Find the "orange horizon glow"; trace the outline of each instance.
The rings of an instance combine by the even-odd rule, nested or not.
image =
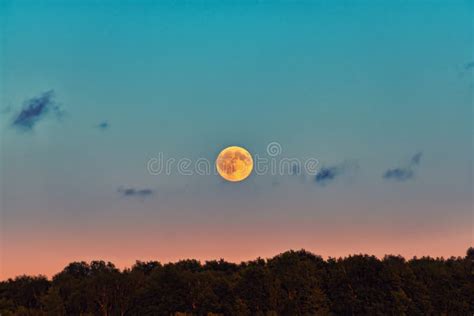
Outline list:
[[[3,246],[0,279],[3,280],[21,275],[44,275],[50,278],[72,262],[97,260],[110,261],[120,269],[129,268],[137,261],[158,261],[162,263],[174,262],[185,259],[195,259],[201,261],[224,259],[229,262],[238,263],[255,259],[259,257],[270,258],[286,251],[304,249],[324,258],[333,257],[337,258],[357,254],[368,254],[381,258],[385,255],[400,255],[407,259],[425,256],[446,258],[464,256],[466,251],[472,244],[472,235],[453,232],[427,236],[406,236],[395,238],[389,233],[381,234],[376,237],[346,234],[334,236],[304,232],[296,234],[280,236],[276,233],[263,232],[258,238],[253,233],[233,239],[232,232],[226,234],[215,230],[207,234],[180,236],[170,236],[169,241],[164,242],[163,236],[157,235],[153,238],[162,240],[158,243],[145,243],[146,236],[136,236],[132,239],[117,236],[114,240],[101,239],[93,235],[81,240],[66,240],[52,239],[47,241],[35,240],[17,240]],[[216,233],[219,238],[213,238]]]

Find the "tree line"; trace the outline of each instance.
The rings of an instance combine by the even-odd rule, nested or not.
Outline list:
[[[202,263],[196,260],[184,260],[174,263],[161,264],[155,261],[144,262],[138,261],[129,269],[120,270],[108,261],[72,262],[50,280],[43,276],[20,276],[0,282],[0,315],[105,315],[328,315],[474,315],[474,248],[469,248],[465,257],[452,257],[448,259],[425,257],[406,260],[400,256],[386,256],[381,260],[373,256],[355,255],[343,258],[330,258],[326,260],[305,250],[285,252],[270,259],[258,259],[237,264],[221,260]]]

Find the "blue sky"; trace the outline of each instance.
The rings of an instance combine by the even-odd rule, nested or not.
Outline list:
[[[472,161],[473,155],[472,68],[466,67],[473,59],[473,7],[470,1],[325,2],[321,1],[161,1],[0,1],[1,39],[1,177],[4,274],[13,273],[13,263],[31,248],[16,237],[36,231],[43,246],[79,227],[92,237],[108,230],[111,240],[104,239],[102,251],[88,253],[86,240],[76,251],[77,256],[104,256],[126,264],[139,257],[226,257],[236,260],[274,254],[286,247],[306,248],[327,255],[342,255],[353,252],[452,255],[460,255],[472,241]],[[273,140],[281,144],[284,156],[300,158],[315,157],[326,167],[354,160],[359,167],[348,175],[343,175],[322,188],[311,178],[256,176],[232,186],[216,177],[152,176],[146,171],[146,161],[161,152],[168,157],[214,160],[219,150],[229,145],[242,145],[255,154],[265,154],[266,145]],[[192,224],[212,232],[215,227],[240,234],[239,228],[254,227],[244,235],[255,240],[255,248],[225,252],[225,245],[212,247],[206,235],[193,240],[207,251],[186,252],[178,239],[165,240],[182,252],[131,251],[125,255],[107,247],[117,232],[126,228],[132,241],[142,233],[173,230],[187,235]],[[32,131],[20,131],[11,124],[27,101],[51,89],[64,114],[58,119],[51,116],[40,119]],[[413,178],[406,181],[388,181],[382,177],[387,169],[406,166],[416,152],[424,153]],[[278,237],[269,241],[261,236],[261,230],[288,226],[288,232],[303,232],[287,244]],[[142,199],[123,197],[117,191],[121,186],[154,190],[152,195]],[[326,241],[339,230],[350,231],[356,242],[348,249],[344,241]],[[454,235],[438,247],[431,240]],[[392,240],[399,235],[408,236],[397,244]],[[96,126],[105,120],[109,127],[101,130]],[[59,227],[57,234],[51,234],[51,227]],[[60,257],[53,263],[60,266]],[[65,256],[64,261],[77,257]]]

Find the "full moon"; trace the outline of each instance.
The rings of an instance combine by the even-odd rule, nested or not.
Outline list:
[[[249,152],[245,149],[241,147],[235,146],[231,146],[222,150],[219,154],[216,160],[216,166],[217,170],[221,177],[228,181],[235,182],[241,181],[248,177],[252,171],[253,167],[253,161],[252,157]]]

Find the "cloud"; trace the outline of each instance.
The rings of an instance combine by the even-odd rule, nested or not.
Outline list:
[[[389,169],[385,171],[382,177],[387,180],[393,180],[402,182],[415,178],[415,169],[420,165],[423,152],[416,152],[411,158],[408,163],[406,167],[398,167]]]
[[[463,77],[470,74],[470,72],[474,70],[474,61],[470,61],[461,66],[460,70],[459,71],[459,77]]]
[[[109,124],[107,121],[103,121],[99,123],[96,127],[100,130],[104,131],[108,129],[110,125]]]
[[[315,179],[315,181],[318,183],[324,184],[331,181],[335,179],[335,178],[339,173],[339,172],[338,168],[334,167],[326,168],[328,167],[324,167],[320,169],[320,171],[316,174]]]
[[[119,188],[118,191],[122,196],[127,197],[140,197],[144,198],[150,196],[154,194],[154,191],[150,189],[146,188],[142,189],[130,188]]]
[[[419,165],[421,160],[421,159],[423,153],[421,152],[419,152],[414,155],[413,156],[411,159],[411,164],[414,165]]]
[[[383,178],[386,179],[391,179],[399,181],[405,181],[413,178],[414,176],[414,171],[409,168],[395,168],[393,169],[389,169],[384,173]]]
[[[320,185],[324,186],[335,180],[338,177],[344,174],[352,171],[358,168],[358,164],[355,162],[344,162],[337,165],[326,167],[322,167],[317,173],[315,177],[315,182]]]
[[[32,98],[28,100],[24,103],[23,107],[19,113],[13,118],[12,126],[19,129],[27,131],[31,131],[38,122],[43,119],[49,115],[53,115],[58,118],[62,116],[62,112],[58,104],[54,100],[54,91],[50,90],[41,94],[40,96]]]

